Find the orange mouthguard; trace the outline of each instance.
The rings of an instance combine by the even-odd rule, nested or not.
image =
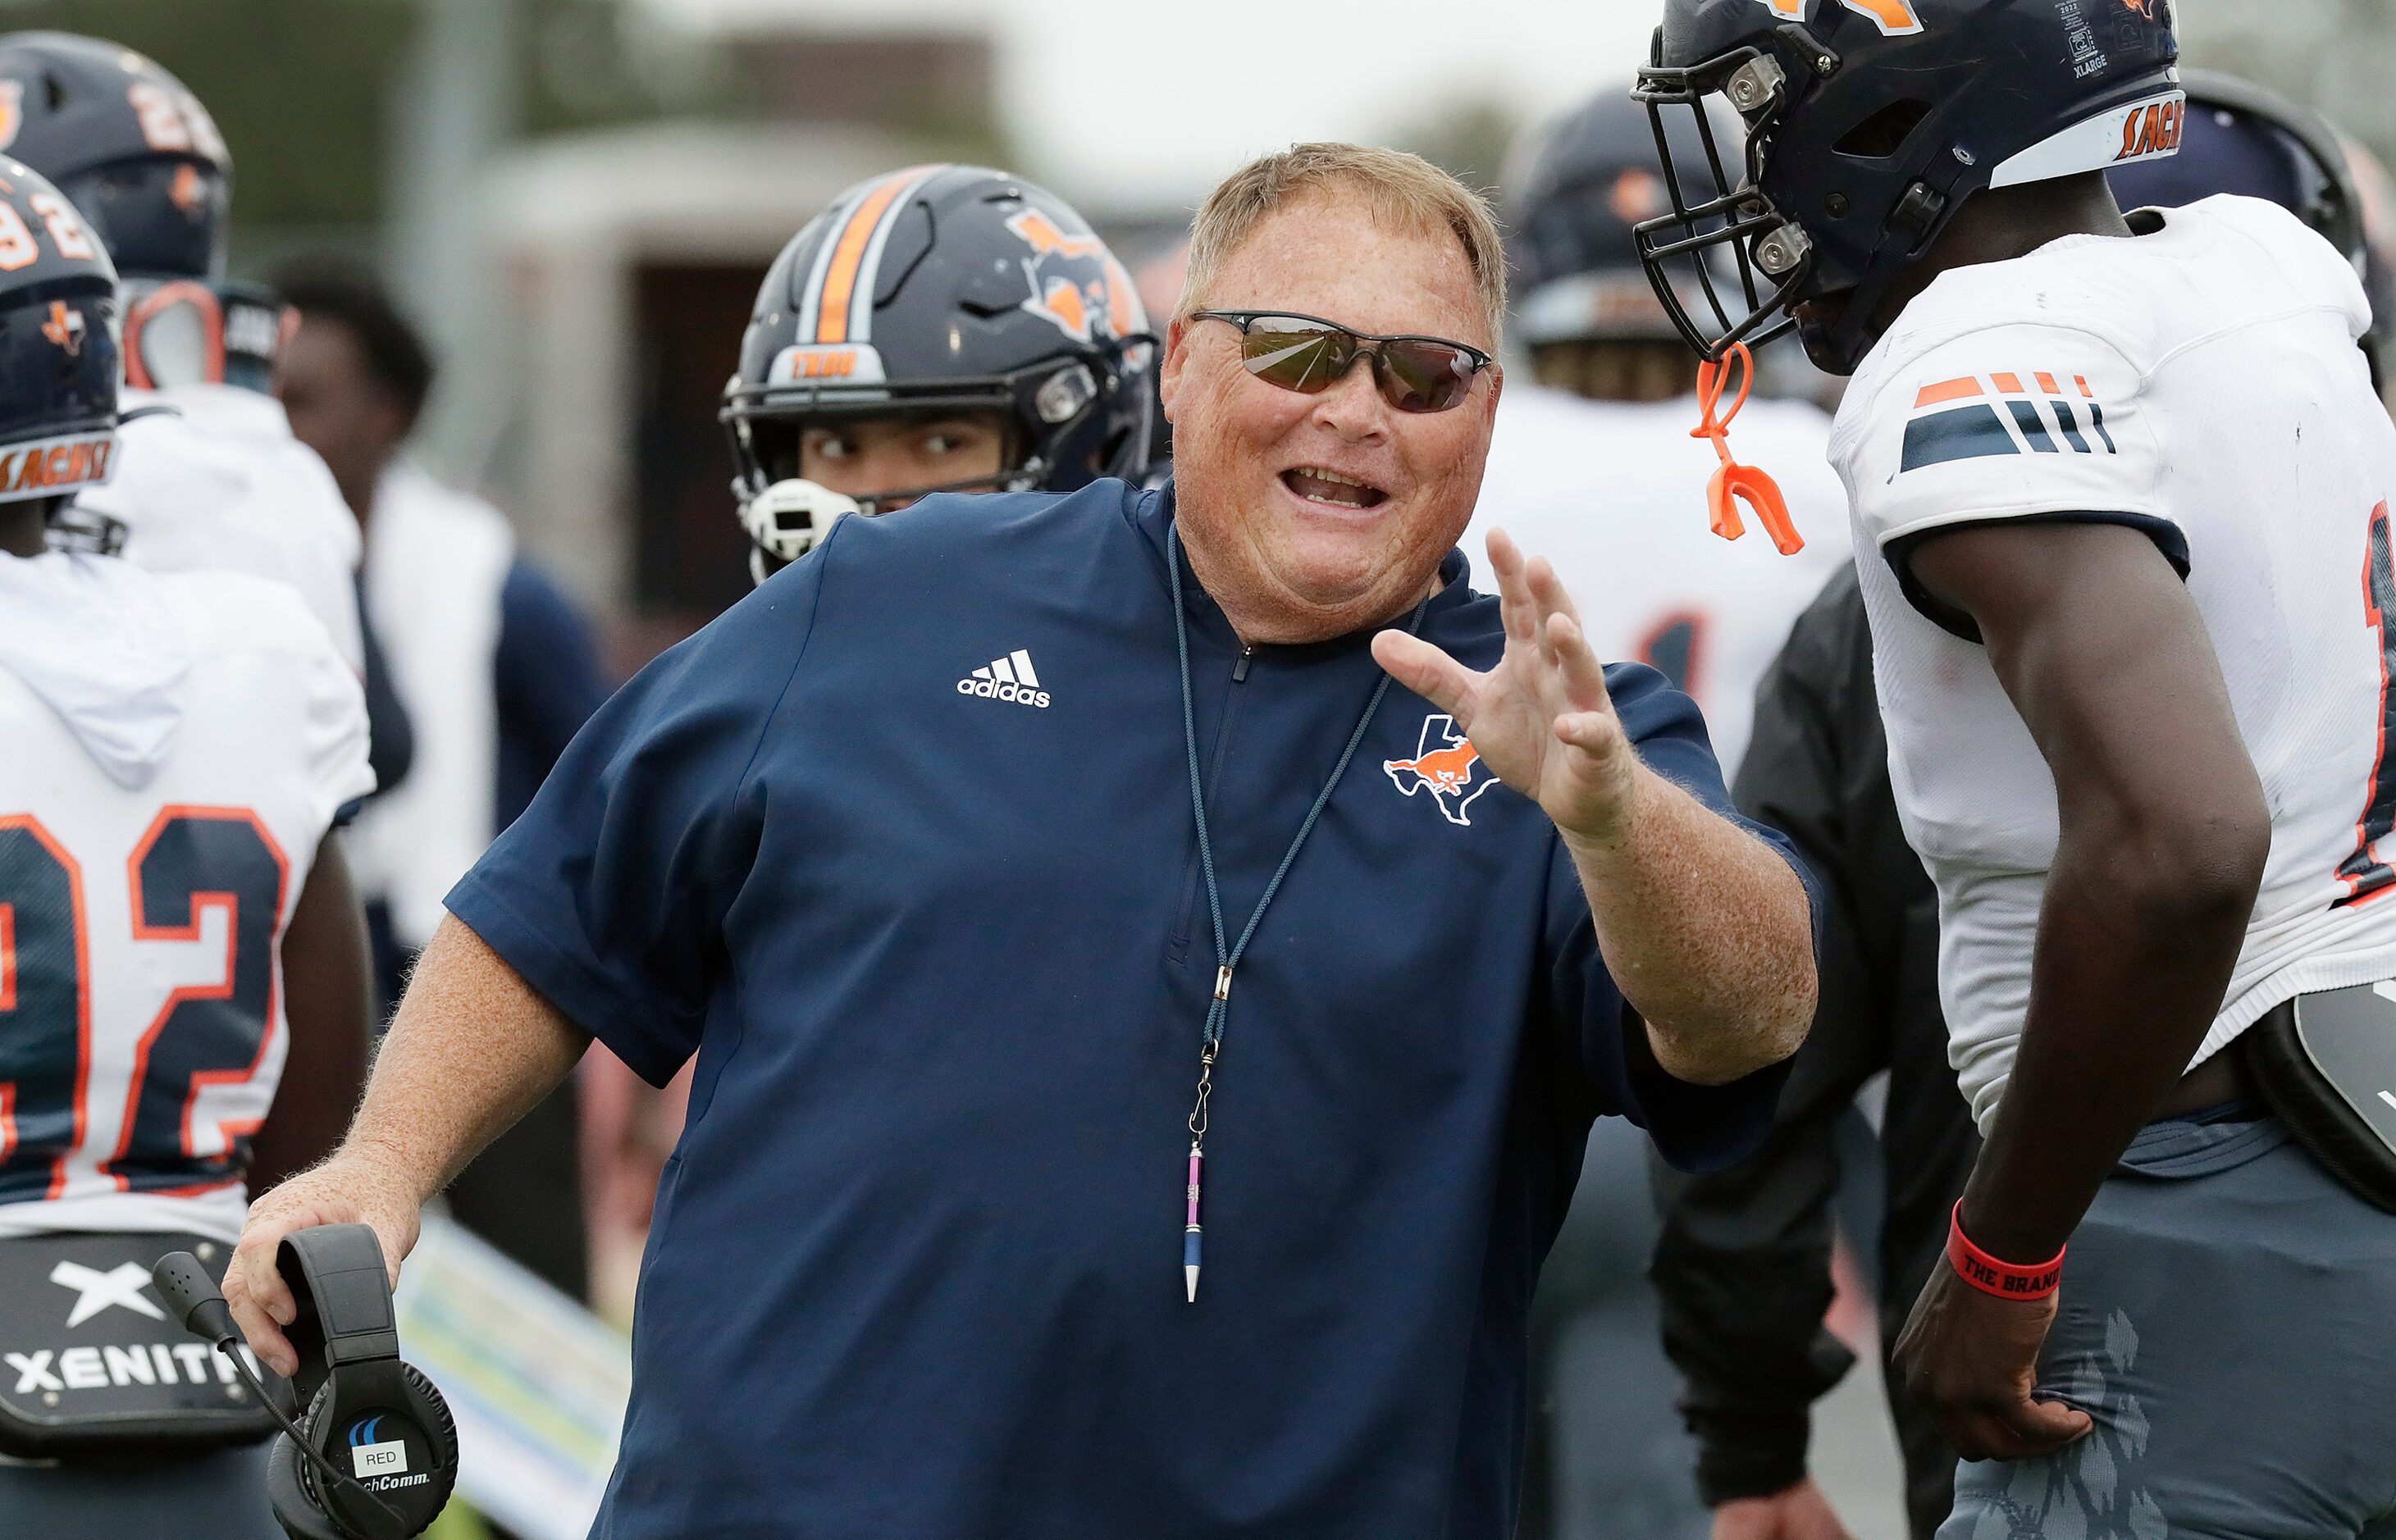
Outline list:
[[[1738,539],[1746,531],[1737,503],[1744,501],[1761,522],[1781,554],[1793,554],[1804,549],[1804,540],[1792,524],[1784,496],[1773,478],[1760,468],[1740,464],[1732,454],[1727,442],[1728,428],[1749,398],[1755,373],[1751,354],[1744,343],[1735,344],[1724,362],[1701,361],[1697,378],[1702,418],[1690,436],[1710,440],[1722,463],[1709,484],[1708,496],[1711,531],[1724,539]],[[1720,400],[1725,389],[1733,361],[1741,366],[1738,391],[1728,412],[1717,417]]]

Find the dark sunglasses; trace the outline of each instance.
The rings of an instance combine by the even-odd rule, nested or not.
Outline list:
[[[1319,393],[1345,376],[1360,356],[1370,356],[1378,392],[1393,409],[1414,414],[1450,410],[1464,402],[1477,375],[1494,362],[1490,354],[1467,345],[1426,336],[1364,334],[1320,318],[1286,312],[1206,310],[1193,312],[1192,318],[1224,321],[1240,328],[1242,359],[1249,373],[1279,388],[1304,394]]]

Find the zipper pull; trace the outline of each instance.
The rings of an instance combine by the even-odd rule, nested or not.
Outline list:
[[[1254,646],[1244,645],[1236,661],[1232,677],[1234,683],[1244,682],[1248,674],[1250,667],[1255,656]]]

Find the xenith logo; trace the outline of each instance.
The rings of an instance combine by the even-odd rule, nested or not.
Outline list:
[[[1018,649],[975,670],[957,682],[956,693],[1046,709],[1051,705],[1051,696],[1042,688],[1028,650]]]
[[[85,1345],[24,1351],[0,1351],[0,1361],[16,1374],[13,1394],[20,1397],[47,1392],[53,1400],[60,1392],[191,1385],[234,1385],[236,1374],[229,1361],[195,1339],[171,1343],[138,1342],[127,1345]],[[49,1281],[76,1295],[65,1323],[73,1329],[111,1309],[120,1308],[163,1323],[166,1314],[142,1292],[149,1282],[149,1272],[138,1263],[126,1262],[105,1273],[73,1261],[60,1260],[49,1274]],[[246,1345],[236,1348],[255,1369],[258,1363]]]

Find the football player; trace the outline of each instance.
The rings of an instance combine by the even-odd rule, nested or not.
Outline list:
[[[741,521],[752,542],[752,573],[759,583],[805,552],[846,512],[892,512],[934,491],[1071,490],[1103,476],[1137,480],[1149,469],[1155,341],[1129,273],[1075,210],[1045,191],[998,170],[935,164],[892,172],[849,188],[787,245],[763,283],[721,414],[731,438]]]
[[[1480,501],[1462,549],[1477,552],[1496,526],[1547,555],[1580,604],[1602,657],[1649,663],[1698,701],[1727,777],[1744,750],[1756,681],[1806,602],[1849,551],[1844,496],[1825,458],[1830,418],[1807,402],[1751,398],[1736,421],[1742,448],[1779,476],[1807,545],[1792,559],[1758,536],[1727,544],[1710,532],[1698,492],[1716,461],[1690,434],[1698,359],[1675,328],[1641,267],[1631,226],[1669,207],[1648,116],[1617,85],[1524,139],[1510,159],[1505,199],[1517,297],[1511,329],[1529,352],[1529,381],[1518,370],[1501,398]],[[1692,1480],[1696,1453],[1671,1409],[1677,1385],[1658,1346],[1655,1298],[1645,1274],[1657,1230],[1642,1135],[1595,1125],[1574,1204],[1543,1268],[1534,1313],[1536,1389],[1523,1522],[1525,1537],[1633,1533],[1657,1540],[1705,1534],[1708,1517]]]
[[[1850,499],[1897,806],[1939,894],[1941,991],[1953,1063],[1987,1141],[1897,1349],[1902,1373],[1965,1458],[1944,1535],[2362,1535],[2396,1514],[2396,1339],[2375,1328],[2396,1287],[2389,1145],[2354,1115],[2396,1024],[2373,985],[2396,976],[2395,873],[2378,849],[2396,819],[2396,763],[2388,757],[2396,439],[2360,348],[2370,312],[2351,261],[2283,207],[2239,195],[2123,216],[2103,173],[2174,153],[2187,114],[2169,0],[1835,0],[1773,12],[1748,0],[1671,0],[1641,91],[1661,119],[1725,97],[1750,129],[1738,176],[1711,153],[1674,166],[1673,213],[1642,228],[1646,257],[1661,270],[1719,253],[1738,273],[1676,312],[1690,339],[1719,356],[1795,326],[1817,364],[1855,374],[1831,443]],[[2347,1023],[2364,1074],[2309,1048],[2334,1020]]]
[[[0,1532],[59,1540],[169,1534],[261,1540],[277,1533],[263,1492],[265,1423],[221,1367],[142,1288],[153,1261],[187,1248],[220,1270],[244,1223],[248,1184],[277,1182],[329,1149],[363,1082],[368,1016],[363,923],[332,830],[343,809],[371,790],[362,687],[346,661],[289,587],[231,572],[149,573],[110,554],[122,530],[76,501],[114,471],[118,447],[116,273],[73,206],[32,169],[0,156]]]
[[[0,147],[44,174],[71,199],[114,263],[124,285],[122,325],[126,381],[123,461],[111,484],[86,496],[87,504],[126,525],[126,558],[153,571],[237,570],[294,586],[358,671],[366,665],[354,578],[361,555],[358,530],[323,461],[294,439],[271,386],[286,329],[284,306],[269,289],[226,280],[232,161],[213,119],[194,95],[155,61],[114,43],[59,32],[0,34]]]
[[[1879,1143],[1887,1177],[1877,1213],[1881,1347],[1894,1349],[1911,1305],[1944,1255],[1951,1216],[1979,1145],[1947,1057],[1947,1029],[1937,1000],[1937,894],[1903,834],[1888,777],[1863,598],[1852,569],[1838,574],[1803,617],[1759,689],[1754,736],[1734,792],[1745,812],[1795,838],[1836,896],[1825,930],[1822,1005],[1776,1114],[1774,1137],[1750,1161],[1700,1176],[1657,1172],[1666,1234],[1654,1269],[1672,1359],[1688,1379],[1687,1405],[1700,1435],[1708,1495],[1717,1501],[1714,1540],[1845,1540],[1819,1488],[1806,1476],[1809,1409],[1848,1370],[1847,1355],[1826,1355],[1819,1327],[1831,1288],[1830,1206],[1842,1172],[1838,1121],[1870,1076],[1889,1074]],[[2241,79],[2190,69],[2182,73],[2189,103],[2179,153],[2107,173],[2122,206],[2180,206],[2226,191],[2269,198],[2318,230],[2361,271],[2370,264],[2358,167],[2318,115]],[[1907,1510],[1915,1540],[1930,1540],[1953,1506],[1955,1455],[1890,1367],[1891,1413],[1905,1457]],[[2376,353],[2380,322],[2363,344]]]

